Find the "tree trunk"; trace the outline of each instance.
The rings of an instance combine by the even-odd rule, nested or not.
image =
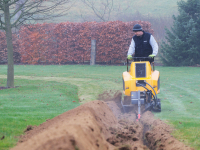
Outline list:
[[[14,67],[13,52],[12,36],[11,26],[10,17],[9,7],[8,4],[5,4],[5,17],[6,33],[7,49],[8,64],[7,73],[7,87],[14,87]]]

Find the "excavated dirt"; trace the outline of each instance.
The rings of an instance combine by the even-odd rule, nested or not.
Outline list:
[[[110,96],[108,92],[98,96],[101,100],[93,101],[82,105],[72,110],[66,112],[50,120],[48,120],[42,124],[38,126],[28,126],[26,130],[25,129],[25,134],[21,136],[19,141],[16,147],[12,148],[12,150],[194,150],[191,148],[186,146],[169,134],[173,131],[172,128],[159,119],[155,119],[151,112],[147,112],[143,113],[140,121],[136,121],[136,115],[133,110],[126,111],[129,113],[124,113],[120,102],[121,96],[120,92],[115,93],[113,97],[109,98]]]

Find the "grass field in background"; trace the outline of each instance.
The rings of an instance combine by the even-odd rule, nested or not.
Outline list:
[[[0,90],[0,113],[1,117],[0,128],[0,138],[5,134],[5,139],[0,141],[0,149],[7,149],[15,144],[17,140],[15,137],[21,135],[28,125],[39,125],[47,119],[49,119],[79,105],[78,100],[79,98],[82,103],[98,99],[98,95],[106,91],[111,90],[113,91],[122,90],[122,72],[126,71],[126,66],[107,66],[71,65],[55,65],[49,66],[35,65],[15,65],[15,86],[19,87],[12,89]],[[199,109],[200,101],[200,93],[199,89],[200,85],[200,68],[190,67],[156,67],[156,70],[159,70],[161,75],[161,92],[158,96],[162,101],[162,113],[155,113],[155,116],[167,122],[171,125],[173,125],[177,130],[172,134],[177,138],[187,144],[197,149],[200,149],[200,132],[198,128],[200,125],[200,113]],[[7,66],[1,64],[0,69],[0,86],[6,86],[6,76]]]
[[[167,0],[163,1],[153,0],[138,0],[140,1],[132,0],[122,0],[124,1],[119,0],[115,0],[114,2],[113,0],[113,9],[111,13],[111,17],[110,19],[111,21],[115,20],[119,20],[123,19],[119,16],[121,15],[128,16],[132,15],[136,12],[140,12],[142,15],[146,15],[157,17],[167,16],[171,16],[175,13],[176,15],[177,11],[177,2],[181,0]],[[55,22],[64,22],[68,21],[72,22],[76,22],[91,21],[98,20],[93,11],[85,5],[83,3],[81,0],[76,0],[76,1],[73,6],[68,12],[68,14],[55,20],[57,21]],[[95,6],[99,11],[103,11],[104,9],[102,4],[101,6],[101,0],[95,0]],[[69,4],[66,4],[65,8],[69,7]],[[127,18],[122,17],[125,19]],[[122,20],[123,21],[125,21],[126,20]],[[93,1],[94,1],[94,0],[90,0]]]

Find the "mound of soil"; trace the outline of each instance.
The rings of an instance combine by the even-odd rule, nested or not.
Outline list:
[[[120,123],[120,120],[125,120],[129,122],[128,124],[129,126],[132,124],[137,126],[135,127],[139,126],[138,128],[134,128],[137,132],[138,130],[140,134],[138,134],[139,139],[140,143],[142,143],[146,146],[151,150],[195,150],[185,145],[181,142],[174,138],[171,134],[173,130],[171,127],[162,121],[158,119],[155,119],[153,114],[149,111],[146,112],[141,115],[142,116],[140,121],[136,121],[136,114],[134,110],[135,108],[128,108],[131,110],[126,110],[126,114],[122,108],[120,98],[121,100],[119,93],[118,96],[115,101],[106,99],[106,104],[110,107],[112,111],[119,120],[118,123]],[[138,148],[138,147],[131,146],[130,150],[137,150]],[[129,145],[133,145],[132,143]],[[143,149],[142,148],[139,148],[139,149]],[[147,148],[143,148],[144,149],[146,149]]]
[[[180,142],[169,134],[173,131],[170,127],[160,120],[154,118],[153,114],[150,112],[143,113],[140,121],[136,121],[136,116],[133,111],[129,111],[129,113],[123,113],[120,103],[120,94],[118,93],[112,99],[108,99],[104,102],[99,100],[90,102],[82,105],[72,110],[66,112],[50,120],[48,120],[39,126],[37,127],[29,126],[26,131],[25,135],[21,136],[17,146],[11,150],[20,150],[24,149],[33,150],[99,150],[160,150],[193,150]]]
[[[113,126],[117,124],[117,119],[111,111],[109,107],[102,101],[93,101],[82,105],[72,110],[66,112],[52,119],[29,131],[23,136],[18,144],[13,150],[20,150],[24,149],[31,150],[41,150],[60,149],[58,150],[65,149],[73,150],[81,149],[85,150],[90,149],[106,149],[104,150],[110,149],[111,145],[106,140],[110,135],[109,131],[109,127]]]

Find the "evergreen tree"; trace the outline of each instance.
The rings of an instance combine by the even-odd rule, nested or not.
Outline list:
[[[187,2],[186,2],[182,0],[178,3],[178,8],[179,14],[177,17],[173,16],[174,21],[171,30],[167,29],[166,30],[166,35],[167,33],[166,40],[168,42],[163,42],[161,45],[161,56],[162,60],[165,65],[174,66],[186,66],[191,65],[200,64],[200,0],[187,0]]]

